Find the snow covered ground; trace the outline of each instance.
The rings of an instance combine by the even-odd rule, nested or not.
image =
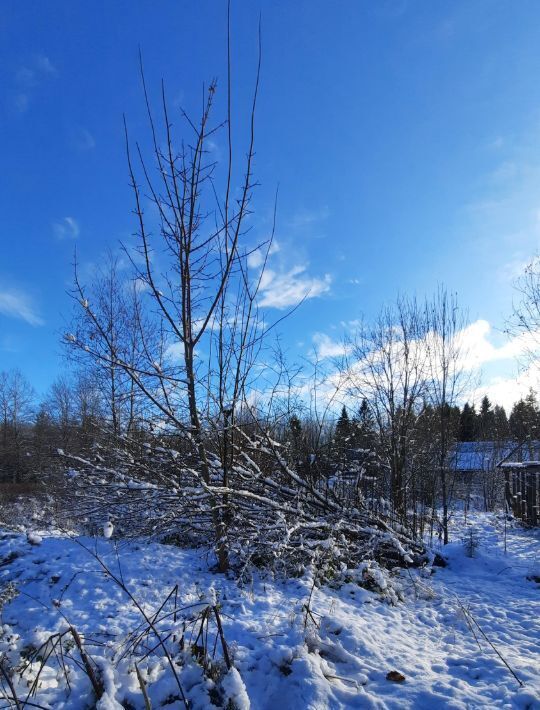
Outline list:
[[[166,640],[168,651],[184,663],[176,668],[183,688],[193,708],[212,707],[213,687],[219,685],[221,704],[231,699],[238,708],[297,710],[305,708],[540,708],[540,584],[528,577],[540,576],[540,533],[513,527],[508,530],[506,554],[501,520],[489,514],[475,514],[471,520],[478,532],[479,546],[473,559],[467,557],[460,541],[446,546],[447,568],[402,571],[389,581],[405,599],[393,605],[388,595],[368,591],[355,583],[353,571],[338,588],[313,588],[310,576],[283,582],[258,578],[241,588],[232,580],[210,572],[205,552],[155,544],[120,544],[117,558],[115,539],[79,539],[124,581],[147,616],[156,613],[170,590],[178,586],[156,621]],[[98,709],[146,707],[132,656],[121,657],[143,617],[123,590],[104,574],[97,559],[73,539],[41,530],[33,536],[5,531],[0,534],[0,590],[13,581],[20,594],[3,606],[0,648],[16,668],[53,633],[65,631],[70,624],[77,629],[105,687]],[[72,639],[65,637],[66,650],[73,660],[53,654],[46,663],[31,702],[49,709],[94,707],[91,685]],[[192,619],[200,619],[202,611],[218,600],[224,633],[235,669],[204,679],[200,666],[188,651]],[[155,644],[148,635],[135,650],[139,669],[152,707],[185,708],[161,647],[144,656]],[[14,686],[20,700],[24,700],[41,663],[36,659]],[[391,670],[406,676],[401,683],[386,679]],[[216,623],[209,625],[209,648],[213,651]],[[520,679],[521,687],[485,635]],[[184,610],[175,619],[170,610],[173,603]],[[178,644],[183,633],[185,641],[183,655]]]

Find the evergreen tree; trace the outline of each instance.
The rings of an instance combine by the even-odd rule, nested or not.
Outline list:
[[[367,450],[371,450],[374,448],[376,439],[375,428],[375,424],[373,416],[367,400],[364,397],[357,414],[353,419],[351,428],[352,432],[352,442],[354,447]]]
[[[477,428],[476,424],[477,420],[476,412],[474,406],[470,406],[467,401],[463,407],[460,417],[459,424],[459,441],[472,441],[476,440]]]
[[[508,419],[505,408],[496,404],[493,410],[494,432],[494,441],[504,441],[509,438],[510,434]]]
[[[478,439],[486,441],[494,439],[495,431],[495,419],[490,400],[486,394],[482,400],[479,415],[478,413],[477,425]]]
[[[333,444],[334,453],[340,461],[346,456],[346,449],[351,447],[353,443],[352,438],[352,425],[348,415],[347,408],[343,406],[340,416],[337,421],[334,434]]]
[[[539,409],[535,394],[532,389],[525,399],[522,399],[514,404],[512,411],[509,418],[509,426],[512,436],[519,441],[523,441],[537,438],[539,425]]]

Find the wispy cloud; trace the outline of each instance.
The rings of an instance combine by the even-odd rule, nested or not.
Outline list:
[[[504,137],[500,135],[496,135],[492,140],[488,141],[486,146],[488,150],[493,151],[498,151],[502,149],[508,141],[505,141]]]
[[[500,281],[504,283],[514,283],[518,278],[524,274],[526,268],[530,263],[532,259],[530,254],[525,256],[522,252],[516,252],[513,257],[499,267],[497,274]]]
[[[33,326],[39,326],[44,325],[44,321],[37,313],[29,297],[25,294],[17,290],[5,289],[0,292],[0,313],[5,316],[22,320]]]
[[[27,64],[19,67],[15,75],[16,82],[22,87],[32,88],[39,84],[44,77],[56,75],[57,71],[49,58],[43,55],[37,55]]]
[[[267,268],[262,276],[260,290],[261,294],[260,305],[264,307],[283,309],[299,304],[301,301],[321,296],[330,290],[331,282],[331,277],[328,273],[322,277],[313,277],[306,274],[307,267],[303,265],[297,265],[287,271],[279,273]]]
[[[471,194],[472,198],[464,207],[464,216],[468,223],[465,231],[474,234],[473,243],[479,252],[485,252],[484,269],[498,272],[510,254],[520,252],[526,257],[537,249],[540,232],[540,222],[538,218],[538,184],[540,177],[540,143],[538,139],[537,120],[535,116],[530,128],[523,130],[519,138],[512,136],[492,136],[483,147],[488,165],[478,176]]]
[[[327,219],[329,215],[329,210],[327,206],[316,209],[298,209],[287,222],[286,225],[289,229],[295,230],[310,227],[319,223]]]
[[[91,150],[97,145],[94,137],[89,130],[83,127],[80,127],[72,130],[69,141],[72,148],[78,151],[83,152]]]
[[[34,65],[37,71],[42,74],[48,74],[53,75],[57,73],[56,68],[48,57],[43,55],[37,55],[34,61]]]
[[[54,223],[52,226],[55,237],[60,240],[69,239],[76,239],[80,233],[80,229],[76,220],[72,217],[65,217]]]
[[[513,180],[518,177],[521,167],[518,163],[512,160],[504,160],[489,173],[489,178],[495,183],[501,183],[505,184]]]
[[[16,90],[13,100],[13,106],[18,113],[25,113],[29,106],[31,98],[39,85],[43,83],[43,81],[56,75],[57,71],[55,67],[49,58],[43,55],[35,55],[31,60],[24,65],[19,67],[16,72],[14,77]]]
[[[10,334],[5,334],[0,339],[0,352],[9,353],[15,353],[19,352],[20,348],[16,338]]]
[[[15,109],[18,113],[23,113],[27,110],[29,103],[29,98],[27,94],[23,93],[19,93],[15,95],[13,101],[13,105]]]
[[[408,0],[381,0],[380,2],[369,4],[366,6],[374,15],[386,20],[395,20],[400,18],[407,12],[408,6]]]

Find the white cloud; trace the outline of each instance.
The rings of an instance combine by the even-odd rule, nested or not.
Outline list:
[[[0,313],[5,316],[19,319],[24,321],[33,326],[40,326],[44,324],[43,320],[36,312],[28,296],[18,291],[12,290],[4,290],[0,292]]]
[[[540,339],[540,333],[526,333],[507,339],[499,345],[495,345],[491,342],[492,328],[486,320],[478,320],[463,330],[461,334],[463,349],[463,366],[465,370],[481,375],[482,367],[495,363],[500,363],[494,367],[504,370],[505,374],[492,374],[486,382],[471,389],[463,398],[478,404],[486,394],[491,402],[502,405],[509,411],[515,402],[526,396],[531,388],[538,391],[540,383],[540,363],[530,363],[522,373],[514,375],[508,374],[508,366],[504,367],[503,363],[512,364],[516,371],[520,360],[537,350]]]
[[[248,254],[247,260],[248,266],[253,269],[260,269],[263,265],[268,250],[268,257],[272,256],[280,251],[280,246],[275,238],[269,248],[265,247],[258,248]]]
[[[344,342],[338,342],[333,340],[327,335],[323,333],[315,333],[313,336],[313,341],[315,345],[316,353],[318,359],[323,359],[342,356],[350,352],[350,347]]]
[[[63,240],[64,239],[76,239],[80,233],[80,229],[76,220],[72,217],[64,217],[63,219],[53,224],[53,231],[57,239]]]
[[[540,382],[539,376],[540,370],[540,363],[533,363],[525,371],[514,377],[507,377],[497,376],[490,378],[489,382],[476,388],[467,394],[468,401],[478,404],[486,394],[491,402],[504,406],[507,412],[510,412],[514,403],[527,395],[532,387],[538,394]]]
[[[540,362],[534,363],[523,372],[512,376],[513,371],[517,373],[519,359],[537,348],[540,341],[540,333],[502,338],[497,345],[494,341],[494,330],[488,321],[479,319],[456,334],[455,352],[459,354],[458,368],[464,371],[465,378],[462,384],[468,388],[459,397],[464,401],[479,403],[486,394],[493,403],[504,405],[509,411],[514,402],[525,396],[531,387],[540,392]],[[344,342],[337,342],[324,333],[316,333],[313,338],[318,359],[322,360],[351,354],[351,347]],[[369,387],[370,370],[366,366],[369,362],[376,365],[381,352],[373,349],[365,359],[352,360],[345,372],[338,370],[327,379],[334,386],[334,377],[345,375],[355,378],[360,377],[366,386]],[[418,349],[420,363],[433,343],[433,333],[426,340],[412,341],[410,350],[413,358]],[[341,322],[345,331],[356,331],[361,325],[359,321]],[[393,356],[397,364],[402,357],[401,347],[396,340]],[[489,378],[480,385],[483,370],[489,373]]]
[[[498,361],[515,360],[537,347],[540,334],[524,334],[508,339],[499,346],[494,345],[490,340],[492,333],[492,328],[488,321],[480,319],[463,329],[457,336],[463,353],[462,366],[467,370],[474,370],[485,364]]]
[[[284,309],[298,304],[303,300],[314,298],[322,295],[330,291],[331,278],[328,273],[323,278],[309,276],[306,272],[306,265],[297,265],[288,271],[279,273],[267,268],[261,277],[260,291],[261,295],[260,306],[280,309]]]

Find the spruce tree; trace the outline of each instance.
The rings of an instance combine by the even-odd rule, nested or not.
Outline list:
[[[493,439],[495,434],[495,420],[490,399],[485,395],[482,400],[477,422],[478,435],[480,439],[485,441]]]
[[[512,436],[519,441],[531,440],[537,438],[538,434],[539,422],[540,415],[535,393],[531,390],[525,399],[522,399],[514,404],[512,411],[509,418],[509,425]]]
[[[468,402],[464,405],[460,416],[459,427],[459,441],[476,441],[477,428],[476,423],[477,417],[474,405],[471,407]]]
[[[373,416],[367,400],[364,397],[357,414],[353,419],[351,427],[352,431],[352,443],[357,448],[367,450],[372,450],[375,445],[375,424]]]
[[[344,445],[349,442],[352,431],[351,423],[348,414],[347,410],[345,406],[343,406],[340,416],[337,421],[336,425],[335,434],[334,438],[337,444]]]
[[[497,405],[496,404],[493,411],[494,427],[494,440],[499,442],[504,441],[509,437],[510,433],[507,414],[504,407]]]

